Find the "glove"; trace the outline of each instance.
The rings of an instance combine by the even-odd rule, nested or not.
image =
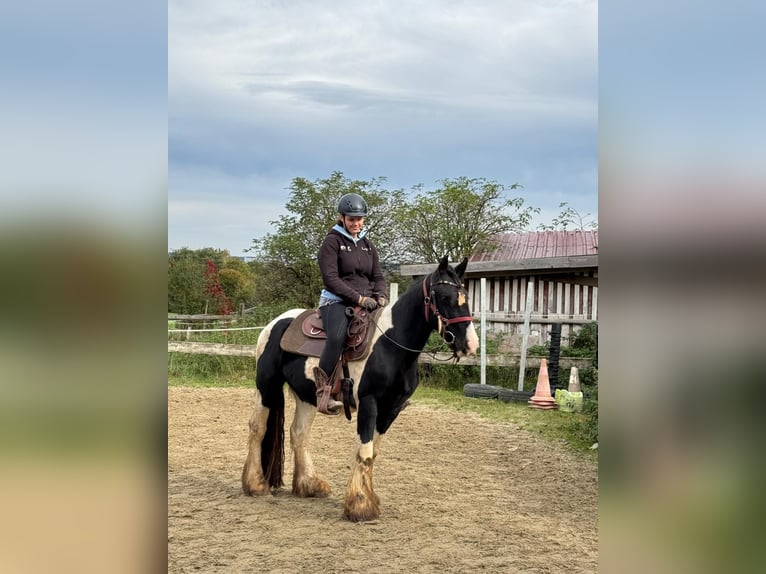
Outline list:
[[[359,301],[359,305],[369,311],[375,310],[378,306],[378,303],[373,299],[369,297],[360,296]]]
[[[387,299],[386,299],[385,295],[381,294],[375,296],[375,298],[377,302],[380,307],[385,307],[387,303]]]

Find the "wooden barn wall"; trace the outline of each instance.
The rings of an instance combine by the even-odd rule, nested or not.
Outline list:
[[[598,319],[598,286],[580,285],[563,281],[553,281],[545,279],[545,275],[521,276],[487,277],[487,332],[502,332],[513,346],[520,347],[527,296],[526,290],[529,280],[534,278],[534,305],[530,319],[530,345],[542,344],[548,341],[551,325],[556,322],[562,323],[562,344],[569,345],[569,338],[584,324]],[[474,277],[467,280],[469,300],[474,317],[478,320],[480,316],[480,277]],[[572,273],[573,281],[578,277],[597,278],[597,271]]]

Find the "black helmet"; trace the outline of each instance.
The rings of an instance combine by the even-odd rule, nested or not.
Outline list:
[[[359,195],[355,193],[348,193],[341,197],[338,203],[338,213],[339,213],[345,216],[354,216],[367,217],[367,205],[364,199]]]

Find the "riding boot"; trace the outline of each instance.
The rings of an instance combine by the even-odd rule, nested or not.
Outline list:
[[[332,389],[328,375],[318,366],[314,368],[315,382],[317,390],[317,408],[320,413],[328,415],[339,415],[343,407],[343,403],[335,400],[331,397]]]

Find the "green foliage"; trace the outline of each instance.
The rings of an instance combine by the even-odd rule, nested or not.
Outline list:
[[[199,250],[191,250],[187,248],[183,248],[171,252],[168,257],[168,312],[188,314],[204,312],[206,298],[205,294],[206,284],[205,277],[206,259],[222,261],[225,251],[211,249]]]
[[[585,350],[591,352],[594,357],[598,346],[598,322],[591,322],[581,327],[575,335],[570,346],[574,349]]]
[[[571,346],[560,345],[560,356],[571,358],[594,358],[597,356],[598,344],[598,322],[593,322],[583,325],[571,338]],[[527,356],[544,357],[550,356],[550,341],[540,345],[533,345],[528,347],[527,352]]]
[[[239,357],[178,353],[168,353],[168,375],[176,377],[200,377],[239,376],[255,372],[255,359],[251,357]]]
[[[561,202],[559,206],[562,210],[558,216],[553,219],[551,225],[541,224],[538,226],[538,230],[543,231],[566,230],[571,227],[577,230],[584,231],[587,229],[598,229],[598,220],[592,219],[590,212],[582,216],[577,210],[573,208],[566,202]]]
[[[250,267],[239,258],[230,256],[227,250],[208,248],[192,250],[185,247],[168,253],[168,312],[184,314],[197,314],[205,312],[207,306],[210,313],[215,312],[215,299],[210,292],[210,284],[206,274],[208,260],[218,269],[217,279],[225,297],[237,310],[242,303],[246,306],[252,305],[255,299],[254,280]]]
[[[297,307],[311,307],[317,304],[322,285],[321,275],[316,261],[319,248],[327,233],[337,221],[337,202],[342,195],[353,192],[362,195],[367,202],[370,214],[365,223],[367,233],[378,248],[382,258],[400,251],[396,246],[398,237],[393,228],[393,215],[404,201],[402,191],[389,192],[381,187],[385,179],[381,178],[369,181],[349,180],[340,172],[334,172],[329,178],[310,181],[303,178],[294,178],[290,187],[291,193],[285,207],[289,213],[272,222],[275,232],[254,240],[250,250],[255,253],[256,287],[260,303],[270,304],[288,299]]]
[[[252,276],[248,275],[244,275],[241,271],[231,268],[219,269],[219,278],[220,284],[229,299],[234,310],[238,310],[242,304],[246,305],[252,301],[252,292],[254,284]]]
[[[574,421],[571,428],[572,433],[580,440],[589,444],[598,443],[598,371],[594,368],[580,370],[580,381],[584,396],[583,411],[583,417]]]
[[[560,348],[560,357],[575,358],[593,358],[595,354],[595,351],[587,348],[575,348],[562,345]],[[527,348],[527,356],[539,357],[543,357],[547,358],[550,354],[550,342],[546,342],[544,345],[532,345]]]
[[[422,186],[415,186],[416,196],[410,204],[403,206],[398,215],[400,233],[407,243],[407,253],[412,256],[413,261],[424,262],[433,262],[448,254],[451,261],[458,261],[480,249],[491,249],[494,245],[491,239],[494,234],[523,230],[529,225],[533,213],[539,213],[539,208],[523,207],[524,199],[518,198],[504,199],[506,191],[519,189],[519,184],[507,186],[481,178],[460,177],[455,179],[440,179],[441,187],[422,193]]]

